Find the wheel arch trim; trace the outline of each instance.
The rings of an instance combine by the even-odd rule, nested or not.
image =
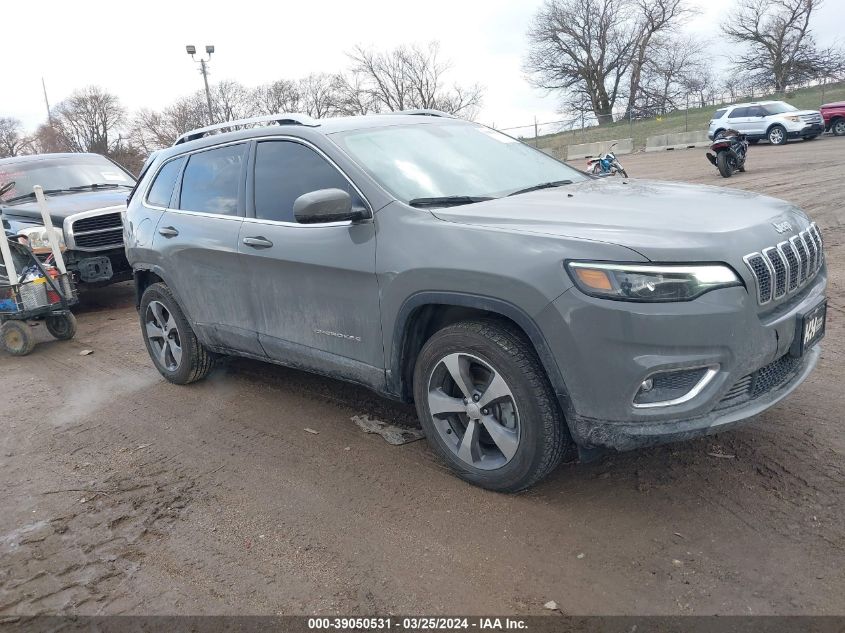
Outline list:
[[[133,274],[135,286],[136,300],[136,309],[140,309],[142,295],[141,286],[139,280],[139,273],[150,273],[155,275],[161,279],[175,299],[189,323],[194,323],[194,322],[187,310],[176,289],[171,282],[168,274],[158,265],[137,265],[133,267]]]
[[[519,307],[507,301],[483,295],[450,291],[422,291],[412,295],[405,300],[396,317],[392,337],[392,344],[387,373],[387,386],[390,392],[401,397],[403,393],[403,369],[405,345],[409,332],[408,328],[412,314],[418,309],[428,305],[447,307],[462,307],[482,310],[505,317],[522,329],[533,346],[562,407],[564,415],[568,417],[569,409],[569,393],[557,362],[541,330],[532,317]]]

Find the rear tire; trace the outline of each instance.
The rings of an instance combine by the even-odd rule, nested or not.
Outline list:
[[[25,321],[12,320],[4,322],[0,328],[0,343],[5,351],[14,356],[25,356],[33,351],[35,344],[35,340],[30,331],[29,327]]]
[[[473,484],[498,492],[516,492],[531,486],[546,476],[558,465],[569,442],[569,434],[552,388],[532,345],[520,331],[496,321],[480,320],[461,322],[441,329],[425,343],[417,359],[414,374],[414,394],[418,416],[431,446],[459,477]]]
[[[77,321],[75,317],[72,313],[68,312],[67,314],[59,316],[48,316],[45,320],[45,325],[49,333],[55,338],[59,340],[69,340],[73,338],[77,331]]]
[[[758,144],[760,139],[756,139],[756,138],[754,139],[748,139],[749,144],[754,145]]]
[[[169,288],[164,283],[157,283],[148,287],[143,294],[139,310],[141,328],[147,350],[155,366],[165,379],[175,384],[185,385],[198,381],[206,377],[215,366],[216,356],[201,344]]]
[[[770,144],[775,145],[784,145],[787,141],[787,135],[786,131],[784,127],[780,125],[774,125],[767,133],[767,138]]]
[[[720,151],[717,156],[717,166],[720,173],[725,179],[731,177],[735,168],[735,158],[727,151]]]

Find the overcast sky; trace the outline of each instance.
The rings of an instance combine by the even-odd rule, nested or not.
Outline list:
[[[211,65],[211,80],[236,79],[249,87],[280,78],[297,78],[311,72],[336,72],[348,65],[345,53],[358,43],[382,49],[410,42],[440,41],[443,58],[452,59],[451,80],[464,83],[480,82],[487,89],[479,121],[503,128],[531,123],[536,115],[541,122],[557,119],[558,100],[528,85],[521,67],[526,45],[525,31],[542,0],[431,0],[412,4],[394,0],[329,0],[305,2],[258,2],[253,0],[188,2],[152,0],[128,3],[102,0],[63,1],[28,0],[3,3],[3,33],[0,39],[3,80],[0,95],[0,116],[15,116],[31,129],[46,118],[40,77],[46,81],[50,102],[55,104],[76,88],[94,83],[118,95],[129,110],[144,106],[158,108],[203,86],[196,66],[184,51],[185,44],[195,44],[200,51],[208,43],[216,46]],[[732,0],[692,0],[702,11],[686,28],[716,41],[714,65],[721,65],[725,47],[719,45],[715,27],[723,17]],[[828,0],[813,22],[819,42],[830,44],[845,24],[845,0]]]

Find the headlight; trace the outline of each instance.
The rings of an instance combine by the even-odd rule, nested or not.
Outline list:
[[[47,227],[33,227],[21,230],[19,233],[27,238],[29,247],[33,250],[49,250],[50,246]],[[65,248],[63,233],[60,229],[53,227],[53,233],[58,243],[60,249],[64,250]]]
[[[785,119],[792,122],[800,122],[803,120],[798,116],[786,116]]]
[[[590,296],[618,300],[648,302],[688,301],[714,289],[742,285],[741,281],[731,268],[722,264],[678,265],[656,264],[633,264],[571,261],[566,264],[568,272],[579,289]]]

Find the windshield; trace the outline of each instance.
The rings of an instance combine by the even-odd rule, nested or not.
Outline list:
[[[797,109],[789,104],[784,102],[774,102],[776,103],[767,104],[762,107],[769,113],[767,114],[774,115],[789,112],[797,111]]]
[[[499,197],[542,184],[566,181],[577,182],[588,179],[583,174],[548,156],[503,134],[482,126],[458,121],[451,123],[421,124],[362,129],[334,134],[332,138],[377,181],[398,199],[406,202],[424,199],[454,197],[462,198],[467,202],[475,202],[479,198]]]
[[[135,180],[114,163],[104,157],[95,155],[79,155],[70,157],[59,157],[16,162],[8,164],[0,164],[0,186],[11,181],[15,182],[15,187],[2,196],[2,201],[7,202],[17,197],[31,194],[35,185],[40,185],[46,191],[88,187],[95,185],[133,187]]]

